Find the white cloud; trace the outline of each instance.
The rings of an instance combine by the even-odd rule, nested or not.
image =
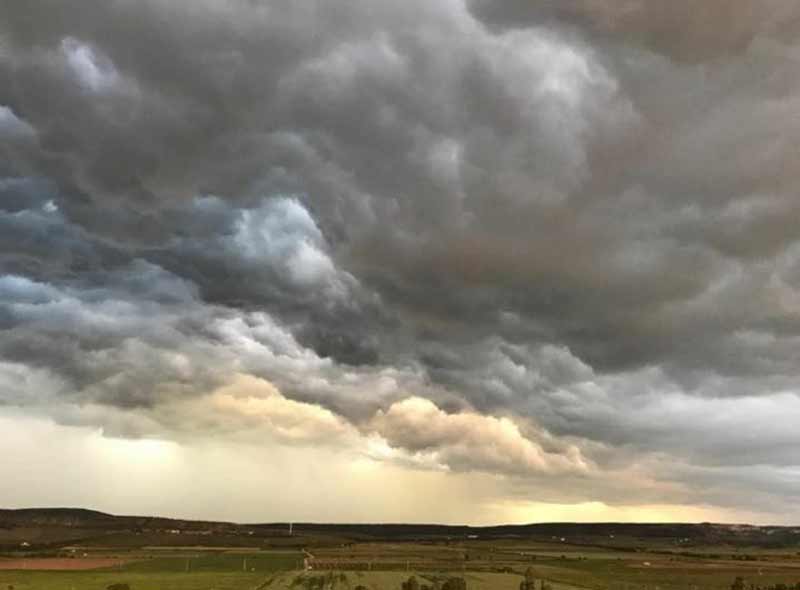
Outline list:
[[[494,417],[467,411],[449,414],[440,409],[432,401],[422,398],[409,398],[392,404],[386,411],[379,411],[369,425],[391,445],[431,459],[434,463],[458,471],[474,470],[525,476],[559,473],[588,473],[593,469],[590,461],[584,457],[577,445],[561,443],[543,432],[538,432],[539,440],[529,438],[534,429],[528,427],[526,436],[518,424],[508,417]]]
[[[26,122],[18,117],[10,107],[0,104],[0,140],[10,138],[23,138],[35,136],[35,130]]]
[[[112,62],[106,57],[98,53],[91,46],[72,37],[67,37],[62,40],[61,49],[66,59],[68,65],[78,82],[87,89],[94,92],[98,92],[106,90],[117,84],[120,78],[118,73]]]
[[[329,443],[336,444],[337,440],[357,435],[354,427],[331,411],[314,404],[298,402],[286,398],[268,381],[240,374],[232,383],[217,390],[206,400],[201,401],[206,407],[202,410],[222,423],[227,423],[226,428],[232,432],[251,431],[265,431],[279,440],[288,443],[319,444]]]

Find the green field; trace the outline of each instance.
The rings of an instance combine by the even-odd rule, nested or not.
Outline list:
[[[15,571],[13,572],[0,572],[0,589],[5,590],[11,585],[16,590],[105,590],[109,585],[117,583],[129,583],[131,590],[256,590],[265,580],[265,576],[253,574],[197,573],[140,573],[126,572],[120,573],[82,572],[53,572]]]
[[[154,557],[125,564],[119,569],[124,572],[151,573],[155,572],[159,573],[186,572],[195,573],[230,572],[249,572],[262,573],[282,570],[301,569],[303,557],[300,553],[295,552],[231,553],[214,553],[206,554],[200,553],[182,552],[180,553]]]
[[[16,590],[104,590],[110,585],[117,583],[126,583],[134,590],[254,590],[262,586],[279,572],[299,568],[302,564],[303,554],[295,552],[261,552],[257,553],[185,551],[160,551],[167,554],[153,556],[143,553],[132,553],[124,557],[134,560],[116,567],[86,571],[0,570],[0,590],[7,590],[11,586]],[[31,567],[35,567],[35,561],[30,561]],[[98,552],[97,556],[107,556]]]
[[[598,538],[594,544],[528,539],[434,539],[418,541],[321,541],[311,538],[306,552],[276,548],[271,550],[215,547],[66,547],[61,550],[16,556],[9,554],[3,559],[25,564],[21,570],[0,569],[0,590],[104,590],[112,584],[127,583],[131,590],[355,590],[359,585],[369,590],[399,590],[410,575],[431,588],[451,577],[464,577],[468,590],[518,590],[523,573],[530,567],[541,590],[542,581],[552,590],[729,590],[735,577],[743,577],[747,587],[766,588],[780,583],[793,587],[800,581],[800,553],[797,547],[772,548],[720,545],[686,547],[672,543],[627,539],[624,545],[603,546]],[[60,559],[68,565],[115,562],[113,566],[86,571],[40,571],[48,559]],[[303,570],[305,557],[311,570]]]

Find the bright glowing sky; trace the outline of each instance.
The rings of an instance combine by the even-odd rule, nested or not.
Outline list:
[[[0,5],[0,482],[0,506],[82,506],[117,512],[253,521],[422,521],[478,524],[568,520],[796,522],[800,519],[800,397],[800,237],[797,160],[800,143],[800,9],[793,0],[759,2],[630,0],[254,0],[84,0],[79,9],[65,3],[29,0]]]

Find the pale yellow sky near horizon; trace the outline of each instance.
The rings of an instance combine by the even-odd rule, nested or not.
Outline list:
[[[565,521],[674,522],[717,522],[767,524],[785,524],[774,514],[729,510],[711,506],[664,505],[611,506],[601,502],[558,503],[530,501],[507,497],[502,476],[472,473],[452,473],[408,468],[352,455],[350,451],[322,448],[307,448],[278,445],[265,448],[250,444],[214,440],[193,444],[153,440],[130,440],[106,437],[95,428],[59,425],[48,419],[0,414],[0,453],[4,458],[0,473],[5,484],[0,487],[0,505],[11,508],[61,506],[90,508],[114,513],[247,522],[292,521],[345,522],[421,522],[480,525]]]

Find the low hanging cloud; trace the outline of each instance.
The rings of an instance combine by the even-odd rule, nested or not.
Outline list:
[[[570,472],[579,473],[590,472],[591,466],[577,446],[561,443],[541,432],[537,434],[542,440],[533,440],[525,436],[518,425],[512,419],[487,416],[472,412],[445,413],[429,400],[421,398],[409,398],[392,404],[386,411],[379,411],[369,425],[392,446],[407,450],[412,454],[426,456],[431,460],[453,470],[476,470],[526,476],[541,474]]]
[[[233,383],[215,391],[209,400],[211,413],[225,420],[233,421],[226,428],[233,432],[241,432],[264,426],[272,434],[282,440],[293,443],[321,443],[353,434],[353,427],[347,421],[328,410],[316,405],[297,402],[285,398],[276,388],[266,381],[244,376]]]

